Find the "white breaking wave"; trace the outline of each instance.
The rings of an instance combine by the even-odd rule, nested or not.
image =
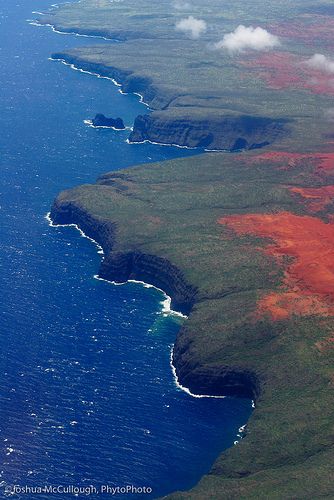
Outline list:
[[[76,66],[72,63],[68,63],[63,59],[58,58],[60,59],[50,57],[49,60],[54,61],[60,62],[65,65],[76,71],[94,76],[101,79],[105,79],[111,81],[115,86],[119,87],[118,91],[123,95],[128,95],[128,93],[124,92],[121,87],[122,87],[122,84],[116,81],[114,78],[106,76],[101,75],[98,73],[93,72],[86,70],[84,70]],[[139,101],[141,103],[148,107],[149,107],[149,104],[145,102],[143,97],[141,94],[132,92],[135,96],[136,95],[140,98]]]
[[[227,397],[225,396],[205,395],[201,395],[192,393],[189,389],[183,386],[179,381],[176,371],[176,369],[173,363],[173,356],[174,344],[171,349],[170,358],[170,364],[174,378],[175,384],[179,389],[184,391],[185,392],[189,395],[195,398],[204,398],[223,399]]]
[[[165,315],[172,315],[187,319],[188,317],[180,312],[171,309],[171,297],[166,294],[163,290],[151,284],[138,280],[128,280],[125,282],[117,282],[109,280],[103,278],[98,275],[94,275],[95,279],[106,282],[115,286],[123,286],[129,283],[139,284],[147,288],[153,288],[164,295],[164,299],[161,303],[162,307],[162,311],[161,312]]]
[[[58,34],[65,35],[73,35],[78,37],[93,38],[102,39],[108,41],[112,40],[115,41],[114,39],[105,37],[101,35],[90,35],[69,31],[62,31],[58,29],[53,25],[48,23],[42,23],[37,20],[26,20],[28,21],[30,25],[41,27],[49,27],[53,30],[52,31]],[[33,14],[45,15],[45,14],[37,12],[33,12]]]
[[[133,127],[127,126],[126,125],[124,129],[120,129],[110,126],[97,126],[93,125],[93,121],[89,119],[85,119],[87,120],[83,120],[83,123],[87,125],[92,128],[97,129],[109,129],[120,132],[126,130],[133,130]]]
[[[98,250],[98,254],[104,255],[104,252],[102,247],[97,241],[90,237],[85,234],[77,224],[54,224],[51,218],[51,215],[49,211],[44,218],[49,222],[49,226],[54,227],[73,227],[78,230],[81,236],[89,240],[95,244]]]
[[[125,139],[128,144],[143,144],[147,143],[160,146],[164,146],[175,147],[183,149],[194,150],[201,150],[202,148],[197,147],[193,147],[182,145],[181,145],[174,143],[169,143],[155,142],[148,139],[141,141],[130,141],[129,139]],[[202,149],[206,152],[215,152],[219,153],[224,152],[230,153],[231,152],[227,149],[210,149],[204,148]]]
[[[193,147],[185,146],[173,143],[168,144],[170,143],[155,142],[148,139],[141,141],[130,141],[129,139],[125,139],[128,144],[143,144],[147,143],[155,145],[162,146],[175,147],[183,149],[194,150],[198,149],[197,147]]]

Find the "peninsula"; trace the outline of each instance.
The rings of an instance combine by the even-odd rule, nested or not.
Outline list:
[[[56,54],[52,57],[118,81],[125,92],[138,92],[153,111],[136,118],[129,142],[149,141],[215,150],[232,150],[236,153],[213,152],[189,158],[142,166],[102,175],[94,185],[85,185],[59,194],[50,213],[54,224],[76,224],[104,248],[105,257],[98,275],[114,281],[143,280],[164,289],[172,298],[172,307],[190,316],[178,334],[172,358],[181,384],[200,394],[246,396],[256,401],[244,440],[218,458],[209,474],[191,491],[172,494],[170,499],[251,499],[320,498],[333,496],[333,415],[334,242],[333,63],[329,55],[334,46],[330,31],[334,26],[333,9],[325,2],[276,0],[267,8],[263,0],[227,2],[169,2],[84,0],[77,4],[64,4],[39,20],[61,31],[101,36],[122,42],[75,49]],[[230,51],[223,34],[238,34],[239,27],[261,26],[273,43],[269,51],[250,47]],[[190,17],[203,21],[201,33],[179,29],[181,20]]]

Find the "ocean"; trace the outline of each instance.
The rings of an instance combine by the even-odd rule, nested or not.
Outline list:
[[[97,130],[85,125],[84,120],[91,119],[98,113],[121,118],[130,127],[135,117],[148,111],[136,95],[120,95],[116,86],[109,81],[75,71],[48,58],[53,52],[89,43],[113,43],[54,33],[50,28],[33,26],[26,21],[35,17],[31,12],[48,10],[53,0],[0,0],[1,127],[0,248],[1,292],[0,355],[0,496],[27,499],[74,498],[77,493],[74,487],[87,488],[78,495],[89,493],[89,498],[110,498],[155,498],[173,491],[192,487],[210,468],[220,452],[238,440],[238,429],[247,422],[251,411],[251,401],[241,399],[194,398],[176,386],[170,364],[170,353],[182,320],[176,316],[163,314],[163,293],[136,283],[117,286],[95,279],[101,258],[93,242],[81,237],[76,228],[51,228],[45,217],[58,191],[84,183],[92,183],[102,173],[142,163],[192,155],[195,151],[149,144],[126,144],[128,131]],[[56,491],[57,487],[73,485],[71,492]],[[147,488],[149,493],[141,493],[140,488]],[[43,490],[48,485],[56,489]]]

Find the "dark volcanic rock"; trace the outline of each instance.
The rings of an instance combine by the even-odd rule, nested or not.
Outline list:
[[[106,257],[102,263],[98,274],[103,278],[111,281],[124,282],[131,279],[147,282],[161,289],[171,296],[172,308],[184,314],[189,314],[195,302],[197,290],[185,281],[182,272],[165,259],[153,255],[143,254],[139,252],[121,253],[112,252]]]
[[[287,133],[286,126],[287,120],[262,117],[224,115],[202,116],[191,115],[185,116],[175,115],[171,112],[165,111],[161,112],[154,112],[148,115],[141,115],[136,118],[133,131],[129,138],[130,142],[139,142],[148,141],[165,144],[173,144],[193,148],[203,148],[215,150],[222,150],[237,151],[247,149],[256,149],[271,144]]]
[[[114,237],[114,226],[110,221],[99,220],[91,215],[85,210],[74,203],[70,202],[62,202],[57,197],[51,209],[50,216],[54,224],[59,225],[76,224],[86,235],[94,240],[102,247],[105,254],[109,253],[113,247]]]
[[[107,118],[105,115],[101,114],[96,114],[95,118],[92,121],[93,126],[98,127],[108,127],[113,128],[119,130],[124,130],[125,126],[123,120],[120,118],[112,119],[114,118]]]
[[[256,401],[259,397],[261,392],[261,384],[259,376],[253,371],[241,366],[230,364],[204,364],[197,358],[195,353],[191,351],[192,336],[191,330],[184,326],[179,333],[174,347],[173,356],[173,363],[175,367],[179,382],[193,393],[198,395],[227,396],[251,398]]]

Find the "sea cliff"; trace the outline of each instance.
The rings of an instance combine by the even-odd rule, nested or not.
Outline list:
[[[69,53],[56,53],[52,55],[52,59],[62,61],[79,69],[109,78],[120,84],[123,93],[136,93],[141,95],[144,102],[157,111],[138,116],[134,122],[133,129],[129,137],[129,142],[142,142],[146,141],[169,145],[177,145],[181,147],[236,151],[251,149],[257,149],[267,146],[288,136],[290,120],[286,119],[251,116],[210,108],[202,110],[193,106],[187,107],[175,107],[170,104],[179,97],[175,89],[169,89],[164,86],[160,87],[154,85],[151,79],[106,64],[90,62],[73,51]]]
[[[104,256],[98,273],[101,278],[114,282],[123,283],[129,280],[142,281],[153,285],[167,293],[171,298],[171,309],[189,315],[196,303],[197,289],[186,281],[183,273],[166,259],[154,255],[144,254],[138,251],[126,252],[114,252],[113,249],[117,232],[116,225],[110,221],[97,218],[84,209],[78,204],[58,198],[53,204],[50,216],[54,225],[64,225],[75,224],[89,237],[93,239],[103,248]],[[210,367],[194,361],[188,353],[191,342],[191,335],[186,329],[182,330],[176,340],[173,355],[173,361],[180,384],[191,390],[193,394],[222,395],[240,396],[257,399],[260,393],[260,386],[256,374],[247,370],[243,370],[237,366],[228,366]]]
[[[286,133],[286,121],[247,116],[234,116],[212,113],[208,117],[196,116],[196,112],[187,113],[181,109],[179,113],[157,112],[137,117],[134,123],[133,131],[129,138],[129,142],[140,142],[147,141],[164,144],[175,144],[183,147],[202,148],[206,149],[235,151],[251,149],[259,149],[272,143]]]

